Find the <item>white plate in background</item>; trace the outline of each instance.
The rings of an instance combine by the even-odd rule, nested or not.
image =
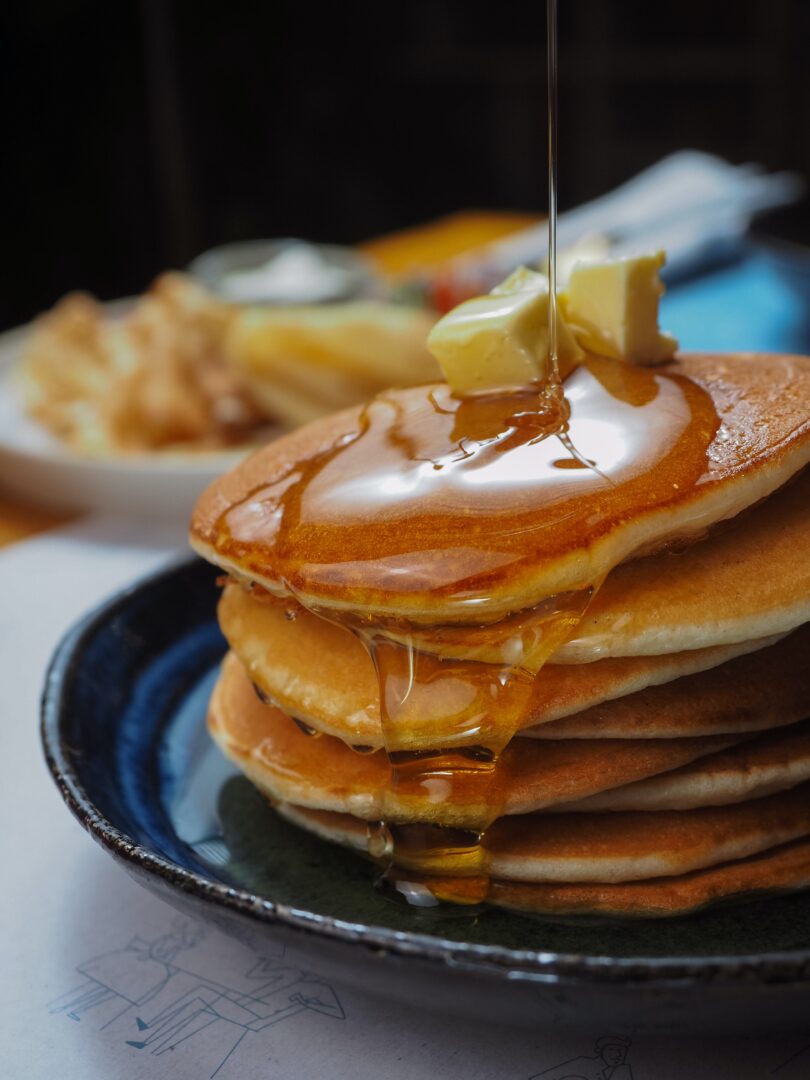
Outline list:
[[[29,327],[22,327],[0,334],[0,490],[18,496],[27,503],[56,509],[89,510],[173,519],[188,518],[198,496],[211,481],[232,467],[249,452],[250,448],[222,451],[154,452],[115,458],[90,458],[76,453],[27,416],[14,372]]]

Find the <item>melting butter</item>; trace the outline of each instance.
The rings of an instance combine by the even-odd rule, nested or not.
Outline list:
[[[482,392],[523,387],[538,383],[546,384],[550,377],[548,330],[549,289],[546,276],[521,267],[488,294],[464,302],[451,311],[435,325],[428,338],[428,347],[438,362],[448,383],[456,394],[464,396]],[[558,318],[557,343],[560,373],[563,377],[585,356],[562,318]]]
[[[658,273],[666,261],[664,251],[591,263],[585,262],[575,265],[570,274],[567,289],[558,296],[564,316],[581,346],[592,353],[637,364],[655,363],[672,358],[678,346],[676,338],[659,330],[658,321],[660,299],[665,290]]]
[[[454,394],[461,396],[533,386],[547,387],[555,380],[549,357],[549,289],[547,276],[521,267],[488,294],[459,304],[435,325],[428,338],[428,344]],[[676,339],[658,328],[659,301],[665,289],[658,273],[666,260],[663,251],[608,260],[579,262],[571,270],[566,290],[558,293],[559,309],[557,323],[559,376],[564,379],[588,353],[637,364],[655,363],[672,358],[678,346]]]

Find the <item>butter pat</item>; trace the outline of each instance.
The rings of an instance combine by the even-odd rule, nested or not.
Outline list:
[[[674,337],[658,330],[659,301],[665,290],[658,273],[665,261],[664,252],[575,265],[571,273],[567,290],[559,296],[561,307],[580,344],[593,353],[638,364],[653,363],[671,358],[679,345]]]
[[[463,395],[548,382],[551,373],[548,352],[548,319],[549,295],[547,278],[543,275],[520,267],[489,294],[466,301],[445,315],[431,330],[427,343],[455,394]],[[582,359],[583,354],[560,312],[557,323],[558,361],[562,378]]]

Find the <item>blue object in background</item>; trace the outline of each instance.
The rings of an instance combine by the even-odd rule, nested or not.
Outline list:
[[[692,280],[671,285],[662,301],[660,325],[677,336],[681,350],[720,351],[765,351],[810,353],[810,308],[791,289],[766,257],[757,252],[751,252],[741,261]]]

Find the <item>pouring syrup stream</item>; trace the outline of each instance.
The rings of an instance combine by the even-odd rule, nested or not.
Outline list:
[[[445,825],[409,825],[393,827],[382,821],[369,829],[368,852],[386,867],[376,886],[391,897],[424,907],[443,899],[469,905],[486,900],[490,886],[485,845],[486,830],[503,811],[506,793],[497,784],[498,757],[522,724],[534,678],[524,667],[529,651],[525,637],[515,664],[502,668],[466,662],[462,679],[489,699],[489,711],[502,711],[502,717],[489,719],[496,737],[454,752],[394,749],[407,735],[397,719],[396,693],[389,693],[394,670],[405,660],[411,683],[419,671],[419,657],[411,641],[398,645],[372,634],[364,634],[364,640],[377,669],[384,736],[391,772],[391,789],[409,789],[414,794],[429,792],[439,776],[447,793],[452,793],[455,786],[475,775],[486,813],[471,829],[449,828]],[[562,390],[558,354],[556,274],[557,162],[557,0],[547,0],[548,160],[548,378],[544,398],[552,409],[554,431],[577,461],[580,457],[571,445],[567,430],[567,407]],[[529,639],[563,640],[586,610],[594,590],[587,590],[560,603],[545,604],[527,617]],[[449,869],[463,876],[440,881],[440,876]],[[547,419],[539,439],[551,433]],[[399,863],[411,866],[410,872],[396,868],[397,855]]]
[[[557,0],[547,0],[547,126],[548,158],[548,273],[549,295],[548,318],[548,349],[552,383],[556,386],[560,383],[559,372],[557,328],[557,275],[556,242],[557,208],[557,114],[558,110],[557,93]]]

